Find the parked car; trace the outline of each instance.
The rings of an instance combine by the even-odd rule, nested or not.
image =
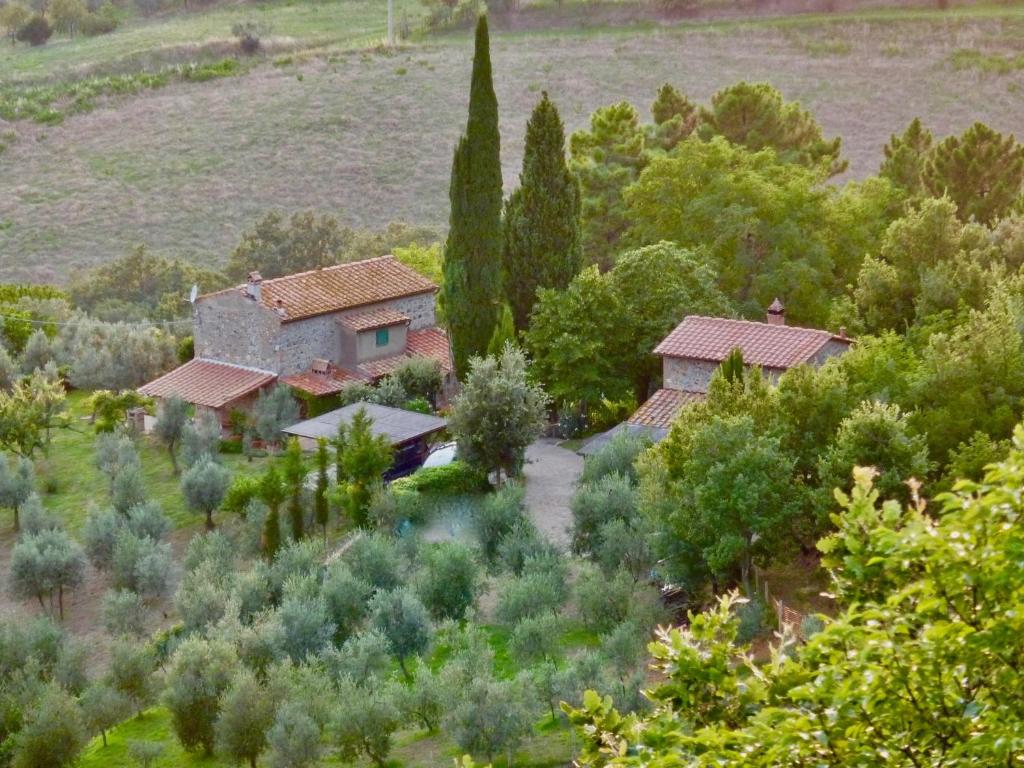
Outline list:
[[[446,466],[454,462],[457,458],[457,447],[455,442],[447,442],[438,445],[432,449],[423,463],[423,468]]]

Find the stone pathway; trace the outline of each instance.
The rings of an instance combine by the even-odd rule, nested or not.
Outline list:
[[[570,502],[578,478],[583,468],[583,459],[572,451],[559,447],[557,439],[543,438],[534,443],[527,449],[524,473],[527,509],[538,530],[560,548],[567,550],[569,546],[572,521]]]

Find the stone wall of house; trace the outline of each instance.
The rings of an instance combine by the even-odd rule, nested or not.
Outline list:
[[[850,349],[850,342],[839,341],[832,339],[823,346],[811,361],[814,365],[819,366],[823,364],[827,359],[844,353]]]
[[[410,319],[409,330],[417,330],[436,326],[435,305],[436,301],[434,293],[425,293],[413,296],[401,298],[348,310],[336,313],[336,317],[340,318],[363,313],[372,309],[389,308],[407,315]]]
[[[718,363],[690,358],[663,357],[663,386],[667,388],[700,392],[706,392],[712,375],[719,366]]]
[[[195,339],[197,356],[268,370],[284,376],[307,371],[314,359],[321,358],[343,364],[342,333],[337,321],[342,317],[361,313],[374,308],[389,307],[410,317],[410,329],[415,330],[435,326],[435,296],[431,293],[402,298],[349,310],[283,323],[277,313],[244,296],[241,291],[229,291],[207,297],[196,303]],[[398,333],[392,328],[393,342],[388,345],[386,354],[371,354],[371,358],[400,354],[405,350],[405,332]]]
[[[278,357],[276,348],[281,327],[280,319],[276,313],[244,295],[239,291],[231,290],[206,297],[196,303],[194,311],[195,326],[194,333],[196,356],[271,371],[278,372]]]

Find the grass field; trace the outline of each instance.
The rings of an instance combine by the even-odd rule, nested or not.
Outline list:
[[[94,465],[94,445],[96,436],[91,426],[85,421],[87,393],[74,392],[69,395],[69,412],[73,420],[72,429],[55,431],[49,455],[37,463],[42,497],[46,507],[56,513],[74,536],[84,524],[91,505],[103,506],[108,500],[108,479]],[[166,450],[147,438],[138,442],[144,480],[150,499],[158,503],[175,528],[200,527],[204,518],[186,508],[180,487],[180,477],[175,476]],[[241,455],[222,455],[221,460],[233,475],[258,473],[265,468],[266,459],[255,459],[251,462]]]
[[[200,83],[181,83],[109,101],[53,127],[22,121],[1,126],[0,279],[65,282],[73,274],[143,242],[161,254],[212,263],[222,262],[243,231],[269,209],[318,209],[355,226],[378,226],[395,219],[445,227],[451,150],[464,124],[472,50],[468,34],[422,37],[393,53],[350,48],[378,34],[369,0],[298,1],[260,11],[278,19],[279,33],[314,39],[325,21],[322,45],[314,52],[289,54],[253,67],[248,74]],[[950,11],[904,11],[693,24],[661,28],[495,33],[492,42],[496,89],[500,100],[506,189],[516,183],[525,121],[543,89],[549,91],[570,130],[585,125],[593,108],[626,98],[645,111],[659,85],[669,80],[702,102],[719,88],[740,79],[767,80],[814,111],[829,135],[841,135],[851,164],[847,178],[863,177],[877,169],[884,141],[918,115],[940,136],[960,131],[979,118],[1004,131],[1018,130],[1024,116],[1024,69],[1017,67],[1024,37],[1024,8],[1018,5]],[[68,60],[83,64],[130,54],[164,37],[178,42],[226,28],[235,8],[201,16],[145,22],[105,39],[68,43]],[[58,66],[56,50],[3,52],[0,64],[28,73]]]
[[[200,12],[169,14],[131,20],[113,34],[96,37],[55,38],[45,46],[34,48],[0,45],[0,84],[13,81],[74,76],[96,71],[114,71],[137,68],[150,64],[185,59],[203,50],[233,47],[231,28],[235,23],[253,20],[269,25],[273,48],[311,48],[330,45],[360,47],[377,43],[386,33],[386,19],[381,3],[374,0],[337,0],[333,2],[283,2],[228,5]],[[416,24],[424,7],[415,0],[395,0],[396,16]]]
[[[168,710],[156,707],[140,716],[121,724],[108,734],[108,746],[104,748],[100,739],[94,739],[78,762],[79,768],[137,768],[128,753],[128,743],[133,740],[162,742],[165,748],[162,757],[154,764],[154,768],[227,768],[238,764],[213,756],[186,753],[173,736]],[[432,735],[422,731],[401,731],[395,735],[394,746],[388,764],[397,768],[435,768],[453,764],[461,751],[443,735]],[[571,734],[567,730],[538,727],[516,754],[513,764],[519,768],[545,768],[568,765],[575,753]],[[363,759],[355,763],[343,762],[330,752],[329,746],[318,765],[372,765]],[[506,766],[505,758],[499,758],[493,765]],[[264,759],[259,765],[267,764]]]
[[[164,744],[164,753],[155,768],[177,766],[213,766],[225,768],[233,763],[218,758],[186,753],[179,745],[172,731],[169,713],[163,707],[156,707],[135,718],[126,721],[108,734],[108,745],[104,747],[100,738],[94,739],[83,755],[78,768],[135,768],[128,754],[128,743],[133,740],[156,741]],[[576,756],[572,736],[563,723],[553,721],[548,714],[538,722],[532,735],[515,756],[514,765],[527,768],[567,765]],[[430,734],[420,730],[404,730],[396,734],[393,751],[389,763],[397,768],[430,768],[450,764],[461,752],[444,734]],[[512,678],[520,670],[509,657],[507,646],[509,634],[507,630],[494,626],[485,626],[495,657],[495,674],[501,678]],[[565,652],[596,646],[599,641],[597,635],[575,624],[566,629],[559,643]],[[438,668],[448,659],[444,649],[435,649],[429,661],[431,667]],[[331,755],[329,745],[320,764],[331,765],[346,764]],[[500,758],[494,765],[503,767],[507,762]],[[360,766],[369,762],[359,761]]]

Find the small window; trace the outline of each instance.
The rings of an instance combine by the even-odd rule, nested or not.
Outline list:
[[[377,330],[376,331],[376,347],[386,347],[389,343],[389,328],[382,328]]]

